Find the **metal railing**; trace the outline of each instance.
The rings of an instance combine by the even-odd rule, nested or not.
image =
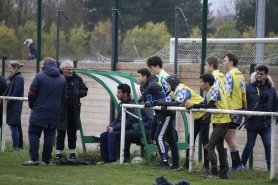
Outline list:
[[[273,179],[275,175],[275,158],[276,152],[275,148],[276,144],[276,117],[278,117],[278,113],[276,112],[270,112],[248,111],[228,110],[218,109],[194,109],[190,110],[190,120],[189,125],[190,129],[190,133],[194,133],[194,126],[190,126],[195,124],[194,123],[194,112],[206,112],[211,113],[232,114],[249,115],[254,116],[271,116],[271,154],[270,179]],[[121,151],[120,158],[120,164],[123,164],[124,160],[125,133],[126,115],[126,109],[129,108],[135,108],[144,109],[144,105],[124,104],[122,104],[122,120],[121,125],[122,123],[121,130],[121,144],[120,153]],[[193,170],[192,168],[194,160],[194,134],[190,134],[190,142],[189,146],[190,156],[189,171],[192,172]],[[167,107],[167,110],[180,111],[185,111],[187,110],[183,107]],[[154,107],[148,108],[150,109],[159,110],[162,108],[158,106]]]
[[[5,147],[6,139],[5,141],[6,135],[6,123],[7,107],[7,100],[22,101],[28,101],[28,98],[26,97],[14,97],[4,96],[0,96],[0,99],[3,99],[3,106],[2,119],[1,136],[2,139],[0,140],[2,141],[1,144],[1,151],[4,152],[5,148]]]

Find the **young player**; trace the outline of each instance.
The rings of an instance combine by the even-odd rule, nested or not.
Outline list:
[[[225,87],[227,92],[228,104],[232,107],[229,107],[233,110],[239,110],[247,108],[246,96],[245,81],[243,74],[236,67],[238,63],[238,56],[232,52],[228,52],[225,56],[223,64],[227,72],[226,75],[227,82]],[[240,170],[244,169],[238,150],[236,135],[237,127],[242,123],[243,115],[231,115],[231,120],[232,120],[229,126],[229,129],[225,137],[225,139],[229,146],[232,160],[232,166],[229,171]]]
[[[206,147],[205,147],[208,151],[209,159],[211,163],[211,174],[205,177],[210,177],[228,179],[226,167],[226,158],[224,152],[224,138],[228,129],[231,120],[229,114],[221,114],[212,114],[213,131]],[[191,102],[186,103],[185,108],[189,110],[193,108],[208,108],[227,109],[227,103],[222,92],[219,88],[218,85],[214,84],[214,77],[210,74],[204,74],[200,76],[200,87],[204,92],[205,97],[202,103],[198,104],[189,103]],[[219,176],[218,177],[217,164],[217,157],[215,151],[214,152],[215,146],[217,150],[219,158],[220,166]]]
[[[174,136],[174,130],[173,121],[175,118],[175,113],[171,111],[163,110],[154,110],[157,118],[157,126],[156,131],[154,137],[155,143],[158,149],[161,156],[161,162],[154,168],[167,169],[167,168],[174,169],[179,169],[179,157],[177,144],[176,140]],[[148,68],[142,68],[137,71],[137,79],[139,84],[141,85],[140,90],[144,98],[145,104],[146,107],[150,107],[155,106],[153,102],[161,100],[160,101],[165,99],[165,95],[162,87],[158,84],[156,75],[152,75]],[[172,158],[172,166],[170,167],[168,160],[168,156],[167,152],[168,152],[165,142],[166,137],[171,150]]]
[[[168,89],[170,89],[171,93],[166,97],[166,101],[160,101],[155,103],[155,105],[162,106],[185,106],[185,103],[189,102],[192,103],[197,104],[201,102],[202,101],[202,97],[191,89],[185,85],[180,83],[180,80],[178,75],[174,74],[168,77],[166,81],[167,83]],[[209,138],[209,133],[210,113],[206,114],[203,112],[198,112],[194,114],[194,144],[196,139],[196,138],[199,133],[202,135],[202,141],[204,147],[208,142]],[[204,150],[204,163],[203,168],[198,172],[208,172],[209,170],[209,163],[207,150]],[[189,148],[187,148],[186,153],[186,159],[185,164],[182,166],[187,169],[189,168]],[[188,136],[187,141],[189,144],[189,140],[190,136]]]

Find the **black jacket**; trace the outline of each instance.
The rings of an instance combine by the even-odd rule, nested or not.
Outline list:
[[[250,81],[246,86],[246,91],[247,107],[250,112],[254,109],[256,103],[260,101],[264,95],[268,95],[268,101],[260,105],[256,110],[257,111],[272,112],[278,112],[278,99],[277,95],[276,90],[273,86],[272,88],[272,82],[271,84],[268,78],[263,86],[260,82],[256,81],[252,83]],[[271,126],[271,117],[269,116],[253,116],[247,120],[245,124],[245,128],[250,130],[255,129],[259,129]],[[276,122],[277,120],[278,118],[276,118]]]
[[[161,101],[164,97],[165,99],[165,95],[161,85],[158,83],[158,79],[157,76],[153,75],[151,75],[151,76],[147,78],[147,80],[145,84],[140,86],[140,90],[142,95],[144,98],[144,102],[151,101],[149,100],[148,100],[147,96],[150,95],[152,96],[151,100],[154,101]],[[172,112],[168,111],[155,110],[155,113],[157,117],[165,117],[171,115],[171,113]]]
[[[81,126],[80,113],[81,109],[81,105],[80,98],[87,96],[88,89],[86,85],[84,83],[81,77],[79,76],[75,73],[73,73],[73,89],[72,94],[73,100],[73,117],[75,125],[75,129],[78,130],[79,130]],[[58,128],[59,129],[63,130],[67,130],[68,129],[67,118],[67,105],[66,101],[64,101],[61,108],[60,115],[60,124]]]
[[[9,125],[17,125],[21,124],[21,115],[22,111],[23,101],[19,101],[9,100],[7,102],[7,112],[6,123]],[[24,95],[24,79],[20,72],[18,72],[14,74],[14,76],[10,79],[10,83],[9,88],[6,94],[6,96],[19,97],[23,97]]]

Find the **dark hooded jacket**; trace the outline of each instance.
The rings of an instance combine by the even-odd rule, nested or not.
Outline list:
[[[67,130],[68,128],[68,121],[69,115],[67,115],[68,110],[66,109],[71,108],[70,112],[72,112],[72,115],[70,115],[70,119],[71,118],[74,120],[70,120],[75,124],[75,130],[79,130],[81,126],[80,115],[81,109],[81,105],[80,98],[87,96],[88,89],[86,85],[84,83],[81,77],[79,76],[75,73],[73,73],[73,76],[69,79],[67,79],[68,83],[69,81],[71,85],[72,83],[72,89],[70,92],[68,89],[68,98],[72,98],[71,100],[67,99],[69,100],[63,102],[60,114],[60,124],[58,128],[59,129],[63,130]],[[68,108],[67,102],[68,102],[71,101],[70,104],[73,106],[69,107]],[[70,87],[68,86],[67,86],[68,88]]]
[[[140,86],[140,90],[142,95],[144,98],[144,102],[150,101],[150,99],[146,97],[148,97],[148,95],[151,95],[151,101],[160,101],[164,99],[165,97],[165,95],[161,85],[158,83],[158,79],[157,76],[153,75],[151,75],[151,76],[147,78],[147,80],[145,84]],[[155,113],[157,117],[163,117],[171,115],[171,113],[172,112],[168,111],[155,110]]]
[[[153,118],[154,114],[153,115],[153,110],[147,109],[140,109],[143,123],[144,125],[145,131],[146,131],[150,130],[151,126],[151,122]],[[134,130],[141,131],[140,124],[138,120],[136,120],[138,121],[133,124],[133,128],[132,129]],[[144,105],[144,101],[142,96],[138,101],[138,102],[140,105]]]
[[[263,96],[267,95],[268,96],[268,100],[266,103],[262,103],[255,111],[274,112],[278,112],[278,101],[277,97],[276,90],[273,86],[273,83],[270,77],[266,80],[264,85],[260,84],[260,82],[256,81],[255,77],[252,73],[250,81],[246,86],[246,87],[247,108],[251,111],[255,106],[255,104],[261,100]],[[271,117],[269,116],[252,116],[251,118],[246,121],[245,126],[246,129],[259,129],[271,126]]]
[[[132,98],[129,95],[125,101],[121,101],[118,105],[117,113],[118,111],[117,117],[114,121],[109,124],[110,127],[113,127],[113,131],[120,131],[121,129],[121,123],[122,119],[121,121],[122,113],[122,104],[134,104],[134,101],[130,99]],[[132,115],[128,114],[126,114],[126,125],[125,130],[129,130],[132,129],[132,126],[135,120],[135,119]],[[135,114],[135,110],[130,108],[129,108],[126,110],[132,113]]]
[[[58,128],[60,121],[60,111],[62,102],[67,98],[66,80],[60,73],[60,71],[57,66],[57,65],[53,63],[49,63],[43,68],[42,72],[38,73],[33,80],[30,86],[28,96],[28,102],[31,109],[31,114],[29,119],[29,123],[38,126],[46,128],[48,127],[53,128]]]
[[[7,114],[6,123],[9,125],[17,125],[21,124],[21,115],[22,111],[23,101],[19,101],[9,100],[7,102]],[[23,97],[24,95],[24,80],[22,74],[21,76],[21,72],[16,72],[11,78],[7,79],[11,81],[10,82],[9,88],[6,94],[6,96],[19,97]]]

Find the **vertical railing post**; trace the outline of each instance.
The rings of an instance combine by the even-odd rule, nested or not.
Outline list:
[[[270,179],[273,179],[275,176],[275,159],[276,155],[275,157],[276,149],[276,117],[272,115],[271,118],[271,161],[270,166],[271,164],[270,169]]]
[[[190,130],[190,136],[189,151],[190,152],[189,155],[190,153],[189,157],[190,155],[189,162],[189,172],[192,172],[193,168],[194,156],[194,112],[190,111],[190,126],[189,124]]]
[[[6,135],[6,131],[5,133],[6,129],[6,114],[7,110],[6,112],[7,108],[6,110],[7,106],[7,100],[5,99],[3,99],[3,109],[2,124],[1,131],[3,132],[1,133],[2,139],[1,146],[1,150],[3,153],[5,149],[5,145],[6,139],[5,141]]]
[[[122,104],[122,111],[121,126],[121,139],[120,154],[120,164],[123,164],[124,160],[125,146],[125,134],[126,118],[126,107],[124,105],[126,104]]]

